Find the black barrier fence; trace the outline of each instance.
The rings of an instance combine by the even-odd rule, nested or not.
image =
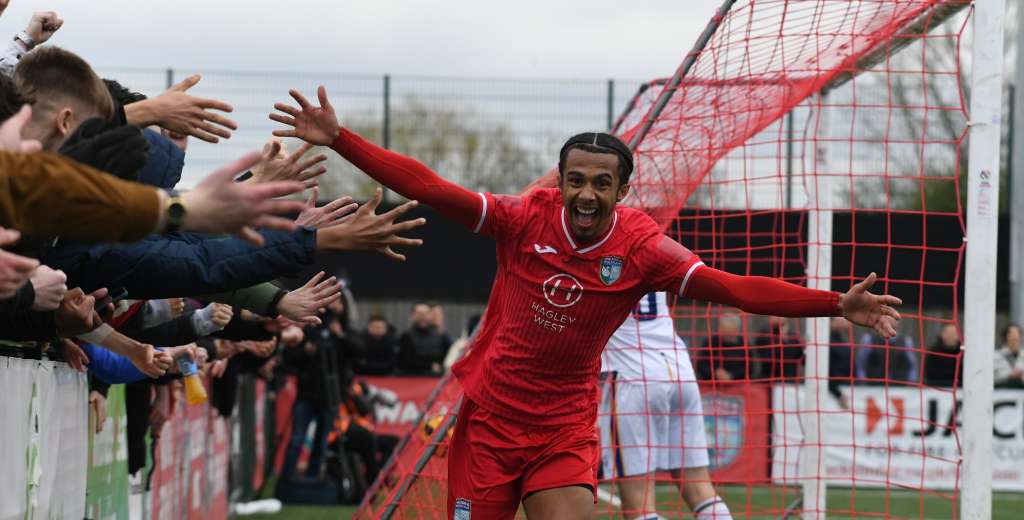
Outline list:
[[[909,306],[933,307],[929,302],[950,302],[952,287],[959,287],[958,296],[963,299],[962,253],[963,236],[957,216],[863,211],[854,213],[837,211],[834,215],[833,254],[833,289],[845,291],[852,279],[874,272],[897,281],[889,288]],[[407,252],[408,262],[394,262],[369,253],[340,253],[320,256],[318,267],[345,274],[357,298],[372,300],[437,300],[459,302],[486,302],[496,270],[494,241],[471,233],[429,208],[421,206],[410,212],[409,218],[426,217],[429,223],[411,235],[424,239],[424,246]],[[684,209],[668,233],[695,252],[716,251],[704,261],[735,273],[782,277],[797,282],[803,280],[807,241],[807,213],[803,211],[765,211],[751,212],[692,210]],[[1000,221],[998,281],[998,306],[1005,309],[1009,302],[1008,265],[1009,250],[1007,218]]]

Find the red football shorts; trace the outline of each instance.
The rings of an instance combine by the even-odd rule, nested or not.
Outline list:
[[[531,493],[548,489],[579,485],[588,487],[594,492],[596,503],[597,471],[600,451],[599,440],[594,423],[540,427],[516,422],[495,415],[479,407],[471,400],[464,397],[448,452],[448,518],[513,519],[520,502]]]

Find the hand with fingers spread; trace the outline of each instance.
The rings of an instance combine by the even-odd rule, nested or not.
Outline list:
[[[297,137],[311,144],[317,145],[328,146],[337,138],[340,131],[340,126],[334,109],[327,97],[326,89],[320,85],[318,92],[319,107],[312,106],[306,98],[295,89],[288,92],[298,104],[298,108],[282,103],[275,103],[274,108],[284,114],[274,113],[270,114],[270,119],[293,128],[284,130],[274,130],[273,135],[280,137]]]
[[[307,189],[318,185],[316,178],[327,171],[326,166],[319,164],[327,160],[326,154],[318,154],[308,158],[303,157],[313,148],[310,144],[304,143],[297,149],[289,153],[278,139],[271,139],[264,147],[260,162],[253,166],[252,171],[253,175],[252,182],[291,181],[301,181]]]
[[[194,190],[181,194],[187,211],[183,227],[192,231],[216,233],[221,232],[237,233],[243,238],[260,246],[264,239],[251,228],[259,227],[289,231],[294,230],[296,225],[293,221],[275,215],[302,211],[304,206],[301,201],[275,200],[275,197],[285,196],[302,190],[302,183],[281,181],[258,184],[233,182],[234,177],[250,168],[260,160],[260,154],[253,152],[209,174]]]
[[[382,200],[382,190],[378,188],[373,199],[362,206],[353,214],[337,225],[318,230],[316,239],[318,250],[359,250],[379,252],[394,259],[404,261],[405,256],[394,251],[393,246],[418,246],[422,244],[422,239],[411,239],[398,236],[398,234],[424,225],[426,220],[421,218],[395,223],[399,217],[417,205],[417,201],[410,201],[387,212],[379,215],[374,212]]]
[[[66,282],[67,277],[63,271],[53,269],[45,265],[40,265],[33,273],[30,279],[35,293],[35,299],[32,306],[32,310],[43,311],[51,311],[58,308],[67,290]]]
[[[41,150],[41,143],[37,140],[22,140],[22,129],[31,119],[31,109],[29,105],[24,105],[15,115],[9,118],[0,125],[0,149],[10,151],[27,153]]]
[[[57,333],[60,337],[73,337],[93,330],[100,326],[103,322],[99,314],[94,308],[96,300],[104,298],[107,294],[107,289],[100,289],[87,295],[81,289],[77,287],[66,292],[60,305],[55,312],[55,321]]]
[[[222,138],[231,138],[231,130],[237,130],[237,123],[212,111],[231,112],[234,108],[229,104],[218,100],[201,98],[190,95],[186,92],[200,81],[201,75],[194,75],[189,77],[157,96],[124,106],[128,122],[140,126],[147,126],[155,124],[176,134],[192,136],[207,142],[216,143]]]
[[[313,229],[319,229],[338,224],[345,220],[350,214],[358,209],[359,205],[353,202],[352,197],[347,196],[341,197],[321,207],[315,207],[319,193],[318,188],[314,187],[304,209],[296,220],[296,224],[302,226]]]
[[[893,306],[903,304],[899,298],[889,295],[878,295],[868,292],[877,279],[876,273],[871,273],[866,279],[850,288],[846,293],[840,296],[839,306],[843,316],[849,321],[862,326],[872,328],[884,338],[890,338],[896,335],[895,327],[901,317]]]
[[[293,321],[306,325],[321,325],[321,320],[317,315],[318,311],[334,301],[340,298],[341,287],[336,278],[332,277],[325,279],[325,272],[321,271],[300,288],[289,292],[279,300],[277,310],[281,315]]]

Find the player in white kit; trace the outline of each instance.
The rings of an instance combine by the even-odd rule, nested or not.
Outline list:
[[[664,291],[645,295],[632,313],[611,337],[602,357],[602,370],[606,376],[599,419],[602,439],[602,460],[604,476],[618,479],[622,510],[628,520],[653,520],[661,518],[656,511],[654,472],[666,469],[679,485],[681,495],[698,519],[732,520],[731,514],[726,504],[716,493],[708,472],[709,461],[701,399],[697,382],[684,341],[677,336]]]

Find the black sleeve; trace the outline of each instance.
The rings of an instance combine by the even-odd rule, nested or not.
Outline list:
[[[303,344],[295,347],[285,347],[281,349],[282,353],[282,360],[285,366],[292,372],[297,372],[305,368],[311,357],[305,352],[305,345],[308,340],[304,340]]]
[[[0,301],[0,338],[13,341],[48,341],[57,337],[57,332],[54,311],[33,311],[28,308],[18,308],[18,297]]]
[[[256,341],[264,341],[272,339],[274,335],[266,330],[261,322],[244,320],[240,318],[240,313],[236,311],[232,319],[224,329],[211,335],[213,337],[226,340],[239,341],[251,340]]]
[[[123,330],[124,335],[143,343],[166,346],[186,345],[194,342],[200,338],[193,327],[191,321],[194,311],[189,311],[176,318],[145,329]]]
[[[207,358],[210,362],[217,359],[217,354],[216,343],[212,339],[208,338],[201,338],[196,341],[196,345],[200,348],[205,349],[207,353]]]
[[[108,392],[111,385],[94,376],[91,372],[89,375],[89,390],[99,392],[105,399],[108,395]]]
[[[17,309],[30,310],[35,298],[34,285],[29,281],[19,288],[14,297],[12,298]]]
[[[252,373],[256,372],[268,361],[273,358],[275,353],[265,358],[257,356],[249,352],[243,352],[231,358],[230,363],[235,365],[240,373]]]
[[[415,366],[415,351],[411,336],[407,333],[403,333],[399,338],[397,344],[398,353],[396,363],[398,367],[403,369],[410,368],[410,369]]]

